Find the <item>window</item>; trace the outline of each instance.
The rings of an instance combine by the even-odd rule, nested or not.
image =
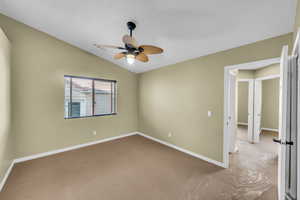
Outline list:
[[[96,116],[111,115],[116,114],[116,81],[112,80],[97,79],[81,77],[71,76],[64,76],[65,86],[64,115],[65,118],[76,118]]]

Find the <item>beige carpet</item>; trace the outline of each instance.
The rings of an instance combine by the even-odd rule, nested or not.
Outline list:
[[[258,145],[249,144],[243,140],[239,140],[240,152],[231,155],[231,168],[223,169],[160,144],[139,136],[129,137],[84,148],[18,164],[14,168],[0,196],[0,200],[239,200],[250,199],[272,200],[276,199],[276,151],[276,147],[270,142],[271,136],[264,137],[262,143]],[[243,130],[238,134],[245,134]]]

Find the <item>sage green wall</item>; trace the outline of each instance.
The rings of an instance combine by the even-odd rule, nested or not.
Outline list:
[[[279,123],[279,78],[275,78],[277,79],[263,80],[262,83],[262,104],[261,123],[261,127],[264,128],[278,129]],[[268,76],[273,75],[279,75],[280,73],[280,64],[275,64],[259,69],[255,71],[255,78],[259,78]]]
[[[278,63],[274,64],[273,64],[260,69],[255,70],[254,74],[254,78],[260,78],[272,75],[280,75],[280,64]]]
[[[224,77],[224,66],[278,57],[280,57],[282,46],[287,44],[291,45],[293,33],[282,36],[258,42],[237,48],[190,60],[143,73],[139,75],[139,130],[154,137],[158,138],[207,157],[221,162],[223,158],[223,123]],[[210,119],[207,115],[208,110],[213,111],[213,115]],[[169,132],[173,133],[173,137],[168,137]]]
[[[248,82],[238,82],[238,122],[244,123],[248,123],[248,86],[249,86]]]
[[[252,70],[238,70],[238,73],[237,78],[240,79],[253,79],[254,77],[254,71]]]
[[[216,160],[222,161],[223,137],[223,66],[276,57],[280,55],[281,47],[286,44],[291,44],[293,34],[289,34],[248,45],[180,63],[137,75],[68,44],[0,14],[0,25],[12,43],[12,102],[12,126],[16,144],[15,148],[17,157],[25,156],[118,135],[138,130]],[[112,116],[68,120],[64,119],[63,103],[64,93],[63,78],[65,74],[114,79],[118,80],[118,115]],[[212,118],[207,118],[207,110],[213,110]],[[171,131],[174,136],[168,139],[167,135]],[[93,137],[92,130],[97,130],[97,135]],[[139,77],[139,88],[137,82],[137,77]],[[139,101],[136,97],[139,93]]]
[[[274,90],[277,86],[277,81],[272,81],[268,82],[268,87],[264,86],[263,94],[264,98],[262,98],[263,104],[265,105],[264,110],[262,113],[262,127],[267,128],[278,129],[278,110],[279,104],[277,107],[277,103],[278,98],[274,97],[279,94],[274,92]],[[272,75],[280,75],[280,69],[279,62],[256,70],[239,70],[238,75],[238,79],[251,79],[260,78]],[[248,83],[244,82],[239,82],[238,99],[238,122],[247,123],[248,121]],[[273,90],[267,90],[266,88],[269,88]],[[262,82],[265,84],[265,81]],[[279,87],[278,90],[279,92]]]
[[[13,131],[16,136],[16,153],[17,157],[25,156],[57,149],[73,145],[84,143],[135,131],[138,129],[137,108],[137,75],[106,61],[50,36],[4,16],[0,14],[0,25],[12,43],[12,104],[14,105],[12,110],[13,122],[12,120]],[[118,81],[118,93],[117,98],[118,114],[113,116],[107,116],[64,120],[64,75],[75,75],[108,79],[114,79]],[[96,137],[91,133],[94,130],[98,131]]]
[[[262,83],[262,111],[261,118],[262,116],[261,123],[261,127],[264,128],[278,129],[279,123],[279,78],[275,78],[277,79],[263,80]]]
[[[11,88],[10,73],[11,69],[10,68],[10,44],[7,38],[4,34],[0,27],[0,92],[0,149],[0,184],[4,176],[4,175],[11,164],[14,158],[14,138],[11,131],[11,107],[10,92]]]
[[[237,78],[240,79],[252,79],[264,77],[272,75],[279,75],[280,73],[280,67],[279,63],[277,63],[255,70],[239,70],[238,73]]]
[[[277,79],[263,80],[262,83],[262,100],[261,127],[263,128],[278,129],[279,117],[279,78],[275,78]],[[238,122],[247,123],[248,123],[248,82],[239,82],[238,91]]]

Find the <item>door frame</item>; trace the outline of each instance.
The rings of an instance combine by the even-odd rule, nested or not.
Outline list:
[[[228,92],[230,96],[230,100],[231,99],[233,100],[229,102],[228,107],[234,107],[236,108],[228,111],[230,111],[228,120],[227,122],[228,128],[232,134],[231,133],[230,139],[229,152],[232,153],[236,151],[237,149],[235,144],[236,138],[236,132],[237,130],[235,125],[237,122],[237,113],[236,115],[237,108],[236,110],[237,102],[237,88],[236,86],[238,70],[230,70],[229,75],[229,84],[234,83],[233,86],[235,87],[232,87],[228,88]]]
[[[231,134],[228,128],[229,119],[229,115],[232,111],[229,109],[235,109],[228,106],[230,101],[231,101],[230,96],[229,90],[228,88],[232,87],[236,87],[236,85],[234,85],[230,84],[229,77],[230,71],[236,69],[253,70],[265,67],[272,64],[280,63],[280,57],[276,58],[266,59],[253,62],[239,64],[235,65],[225,66],[224,69],[224,115],[223,120],[224,118],[223,129],[223,164],[225,168],[229,168],[229,158],[230,142]]]
[[[256,89],[258,89],[256,86],[257,83],[260,82],[259,85],[260,84],[259,88],[261,90],[263,80],[270,80],[278,78],[280,78],[280,74],[273,74],[275,75],[270,75],[262,77],[256,78],[248,78],[246,79],[244,78],[236,80],[239,82],[247,82],[248,84],[248,116],[247,123],[237,123],[240,124],[247,125],[248,127],[248,132],[247,134],[248,142],[257,143],[259,143],[260,139],[259,137],[261,132],[256,132],[252,135],[252,130],[254,126],[250,126],[254,124],[255,116],[256,114],[259,109],[261,114],[261,106],[262,94],[260,91],[260,102],[253,103],[255,102],[252,102],[258,100],[256,97],[257,97],[257,93]],[[249,117],[249,113],[251,113],[251,111],[254,117],[250,117],[250,120]],[[276,131],[280,131],[277,129],[269,129],[267,130]],[[260,131],[265,129],[262,126]],[[254,93],[255,94],[255,100],[254,97]]]
[[[300,130],[300,126],[298,126],[297,129],[298,134],[297,139],[297,198],[300,198],[300,145],[300,134],[299,136]],[[298,28],[297,35],[294,44],[292,54],[293,55],[295,56],[296,55],[300,56],[300,28]],[[297,120],[298,121],[297,124],[300,124],[300,81],[298,81],[298,101]],[[298,71],[298,76],[300,79],[300,68]],[[298,63],[299,65],[299,60]]]
[[[254,79],[250,79],[248,78],[246,79],[239,79],[236,81],[241,82],[247,82],[248,84],[248,95],[247,116],[247,122],[248,123],[244,124],[248,126],[247,135],[248,142],[253,142],[253,133],[252,135],[253,129],[253,110],[253,106],[254,84]],[[240,123],[238,122],[238,124],[242,124]]]
[[[253,135],[252,142],[255,143],[259,143],[260,139],[261,127],[261,120],[262,102],[262,80],[255,79],[254,82],[254,88],[253,111]]]

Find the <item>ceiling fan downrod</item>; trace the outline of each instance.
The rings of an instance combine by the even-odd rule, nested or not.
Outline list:
[[[136,24],[134,22],[130,21],[128,23],[127,21],[127,26],[130,31],[130,35],[132,38],[132,31],[136,28]]]

